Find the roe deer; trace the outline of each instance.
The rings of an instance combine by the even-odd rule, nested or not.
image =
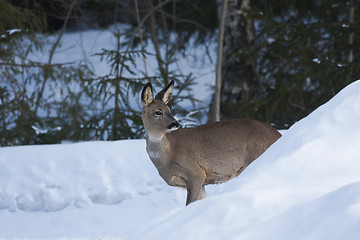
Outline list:
[[[179,129],[180,125],[172,115],[170,109],[167,104],[171,96],[174,85],[174,82],[172,82],[154,97],[153,90],[150,83],[146,84],[142,92],[142,109],[143,107],[142,119],[146,134],[146,150],[151,160],[157,169],[160,175],[168,185],[182,187],[187,189],[187,194],[186,205],[205,197],[205,191],[204,186],[208,184],[221,183],[238,176],[249,164],[257,158],[273,143],[282,136],[277,130],[266,124],[259,121],[246,119],[221,121],[190,128]]]

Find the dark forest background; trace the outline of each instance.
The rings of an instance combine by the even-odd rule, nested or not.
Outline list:
[[[214,88],[214,101],[205,109],[195,109],[197,114],[206,114],[208,121],[236,118],[254,118],[270,123],[277,128],[287,128],[327,101],[348,84],[360,78],[360,0],[236,0],[232,1],[224,0],[106,0],[102,1],[90,0],[0,0],[0,145],[59,143],[64,140],[78,141],[83,140],[108,140],[142,138],[144,133],[141,122],[141,113],[130,106],[129,98],[140,91],[147,81],[160,88],[172,80],[176,82],[177,96],[171,103],[174,112],[185,116],[191,109],[183,109],[176,104],[184,99],[196,104],[197,98],[189,91],[196,82],[192,75],[183,75],[177,71],[171,70],[170,65],[177,61],[175,54],[185,53],[187,48],[205,46],[214,41],[220,41],[221,49],[218,53],[217,71],[221,88]],[[126,28],[112,33],[119,40],[115,50],[104,50],[97,54],[112,68],[107,76],[96,76],[85,62],[53,63],[52,57],[65,32],[107,28],[116,23],[126,24]],[[142,69],[142,78],[134,72],[136,56],[146,58],[147,54],[155,56],[158,64],[158,72],[153,76],[149,76],[146,70]],[[42,51],[47,34],[57,35],[57,39],[48,52],[48,58],[42,62],[31,61],[26,57],[33,51]],[[147,51],[148,44],[153,44],[155,51],[151,53]],[[61,87],[61,99],[53,97]],[[73,85],[80,87],[82,91],[75,91]],[[123,36],[127,40],[119,42]]]

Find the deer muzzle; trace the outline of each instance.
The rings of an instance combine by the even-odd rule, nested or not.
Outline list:
[[[170,131],[171,132],[176,130],[180,128],[180,124],[175,120],[168,126],[168,131]]]

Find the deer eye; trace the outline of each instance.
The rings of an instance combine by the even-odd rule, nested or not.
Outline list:
[[[156,110],[155,112],[155,116],[160,116],[164,113],[160,110]]]

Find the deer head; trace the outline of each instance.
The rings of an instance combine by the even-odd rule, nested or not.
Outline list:
[[[171,81],[168,86],[161,91],[154,97],[153,89],[150,83],[147,83],[143,90],[141,95],[143,112],[142,117],[143,122],[146,133],[149,136],[156,137],[160,138],[167,133],[179,129],[180,125],[176,119],[174,118],[168,105],[167,104],[169,101],[174,87],[174,83],[175,82]]]

